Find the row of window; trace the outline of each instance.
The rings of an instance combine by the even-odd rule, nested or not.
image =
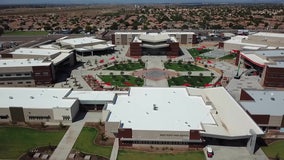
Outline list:
[[[49,120],[51,118],[48,114],[48,116],[29,116],[29,119],[32,120]]]
[[[15,83],[12,82],[0,82],[0,85],[7,85],[5,84],[11,85]],[[31,84],[33,82],[29,81],[24,82],[20,81],[16,83],[19,84]]]
[[[49,72],[35,72],[34,75],[37,76],[43,76],[41,75],[45,76],[48,76],[49,74]]]
[[[8,73],[10,74],[0,74],[0,77],[5,77],[18,76],[16,77],[25,76],[31,76],[31,73],[20,73],[12,74]]]
[[[7,115],[0,115],[0,119],[8,119],[10,117]]]

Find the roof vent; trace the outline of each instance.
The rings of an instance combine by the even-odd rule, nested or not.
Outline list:
[[[270,100],[275,101],[275,98],[273,97],[270,98],[272,99]]]
[[[9,99],[13,99],[13,96],[9,96]]]
[[[157,111],[158,109],[159,108],[155,105],[157,104],[153,104],[153,110]]]
[[[29,97],[32,99],[34,99],[34,97],[32,96]]]

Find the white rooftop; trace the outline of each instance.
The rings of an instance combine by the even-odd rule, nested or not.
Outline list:
[[[268,90],[244,90],[255,100],[253,101],[242,101],[240,102],[242,106],[252,114],[257,115],[269,115],[280,116],[284,115],[284,109],[283,105],[284,101],[284,91]]]
[[[284,68],[284,62],[275,62],[275,64],[270,64],[267,66],[274,68],[272,67],[277,68]]]
[[[113,104],[109,103],[106,109],[111,111],[108,121],[111,122],[120,122],[123,124],[123,128],[131,128],[134,130],[147,130],[180,131],[187,131],[196,129],[201,130],[202,128],[201,123],[210,124],[215,124],[214,120],[209,111],[213,108],[209,105],[206,105],[203,100],[200,96],[190,96],[185,88],[161,88],[135,87],[130,89],[129,93],[127,94],[118,95],[116,102]]]
[[[256,64],[256,65],[263,66],[267,63],[269,62],[269,61],[263,58],[262,58],[259,56],[255,54],[246,54],[242,52],[241,53],[242,56],[247,58],[248,59],[252,62]]]
[[[104,40],[96,39],[93,37],[83,37],[81,38],[76,38],[64,39],[60,39],[59,42],[63,45],[70,45],[72,46],[86,44],[97,43],[101,43],[105,42]]]
[[[29,55],[36,55],[49,56],[60,53],[61,51],[56,49],[52,49],[40,48],[18,48],[20,49],[16,49],[13,53],[12,51],[11,54]]]
[[[42,109],[46,108],[69,108],[75,103],[76,99],[65,99],[64,97],[70,93],[72,89],[65,89],[43,88],[0,88],[0,95],[1,99],[0,103],[0,107],[6,108],[9,107],[13,107],[34,108]]]
[[[196,34],[194,32],[184,31],[177,32],[163,31],[164,32],[159,32],[160,34]],[[150,32],[116,32],[113,34],[119,34],[117,35],[122,34],[132,34],[136,35],[141,34],[146,34]],[[154,33],[158,33],[158,32],[154,32]]]
[[[86,104],[93,104],[99,101],[99,103],[104,102],[113,102],[115,97],[116,93],[127,93],[124,91],[119,92],[109,91],[72,91],[70,95],[67,97],[72,98],[78,98],[81,103]]]
[[[50,60],[49,62],[44,62],[44,60],[42,59],[0,59],[0,66],[1,68],[12,67],[24,67],[41,66],[47,66],[51,65],[51,64]]]
[[[236,44],[246,46],[246,47],[249,46],[256,47],[260,47],[264,48],[268,46],[266,45],[256,44],[250,43],[246,43],[242,42],[242,40],[247,39],[248,39],[248,36],[242,36],[238,35],[238,36],[233,37],[230,39],[223,42],[225,43]]]
[[[156,43],[159,42],[166,41],[170,39],[170,36],[167,34],[150,33],[149,33],[147,34],[141,34],[139,37],[139,39],[143,41]]]
[[[284,38],[284,34],[283,33],[279,33],[265,32],[259,32],[252,35],[257,36],[271,37]]]
[[[193,88],[188,88],[190,95],[201,95],[210,102],[211,102],[216,111],[212,112],[212,114],[217,124],[218,125],[211,125],[205,124],[203,125],[204,129],[203,135],[208,135],[212,137],[220,137],[227,138],[225,137],[233,138],[242,137],[246,137],[251,136],[250,129],[254,130],[257,135],[261,135],[265,133],[261,130],[258,126],[243,109],[233,98],[223,87],[217,87],[213,88],[207,88],[203,89]]]
[[[271,57],[284,57],[284,50],[259,50],[257,51],[243,51],[243,53],[251,54],[262,55],[260,56]]]

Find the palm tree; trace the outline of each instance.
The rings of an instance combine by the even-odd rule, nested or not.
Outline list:
[[[188,71],[188,77],[190,77],[192,73],[192,71]]]

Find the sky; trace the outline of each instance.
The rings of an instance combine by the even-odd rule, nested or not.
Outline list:
[[[151,0],[0,0],[0,4],[85,4],[104,3],[111,3],[115,4],[126,3],[131,3],[135,4],[142,3],[255,3],[272,2],[276,2],[283,3],[283,0],[237,0],[153,0],[155,1]]]

